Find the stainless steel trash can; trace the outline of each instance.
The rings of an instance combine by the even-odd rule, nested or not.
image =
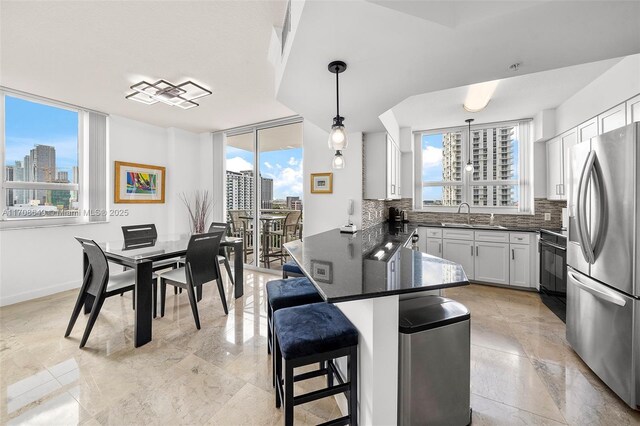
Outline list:
[[[468,425],[471,421],[470,396],[470,313],[465,306],[453,300],[437,296],[425,297],[400,301],[399,317],[399,370],[398,425],[436,425],[457,426]]]

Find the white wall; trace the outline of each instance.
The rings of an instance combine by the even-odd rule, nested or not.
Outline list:
[[[639,93],[640,93],[640,53],[625,58],[604,73],[556,108],[556,134],[559,134],[576,126]]]
[[[347,219],[347,199],[353,199],[354,205],[353,223],[360,229],[362,212],[362,132],[348,133],[348,147],[343,151],[346,167],[341,170],[332,170],[332,161],[334,153],[327,147],[328,131],[310,122],[305,120],[303,126],[303,141],[304,197],[303,201],[304,215],[304,236],[312,235],[344,225]],[[310,194],[310,173],[333,172],[333,194]]]
[[[203,158],[212,158],[212,145],[200,142],[203,136],[177,129],[166,129],[112,115],[109,120],[109,134],[108,185],[110,209],[125,209],[129,214],[125,217],[111,217],[108,223],[5,230],[0,231],[0,306],[6,305],[79,287],[82,273],[81,250],[74,236],[81,236],[100,241],[112,240],[121,238],[121,226],[126,224],[155,223],[160,234],[183,233],[189,230],[188,218],[184,206],[179,198],[181,192],[196,189],[207,189],[212,192],[212,173]],[[166,166],[165,204],[113,204],[113,175],[114,161],[124,161]]]

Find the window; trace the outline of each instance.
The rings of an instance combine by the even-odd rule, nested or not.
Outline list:
[[[472,127],[470,142],[466,127],[415,133],[417,170],[421,170],[422,185],[418,187],[416,195],[416,209],[439,211],[449,211],[466,201],[477,211],[512,213],[517,212],[530,213],[532,205],[528,162],[529,154],[529,121],[524,121]],[[472,173],[465,171],[464,167],[469,158],[469,151],[474,169]]]
[[[106,115],[39,98],[31,95],[15,94],[9,90],[0,94],[0,107],[2,122],[0,158],[3,164],[0,175],[1,190],[0,205],[2,227],[20,226],[24,221],[41,220],[38,224],[57,224],[82,221],[97,222],[106,220],[108,216],[106,209]],[[90,167],[92,172],[83,183],[83,163]],[[87,141],[87,149],[82,149],[83,141]]]
[[[4,219],[22,219],[38,217],[52,217],[77,216],[79,206],[78,201],[79,188],[78,123],[78,112],[7,95],[4,97],[5,125],[4,175],[3,196],[5,202]]]

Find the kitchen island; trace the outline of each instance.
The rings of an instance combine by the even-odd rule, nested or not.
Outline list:
[[[335,304],[359,330],[359,423],[369,425],[388,425],[397,423],[399,303],[400,297],[469,284],[461,265],[411,249],[411,238],[417,228],[410,226],[391,227],[387,224],[382,224],[350,234],[340,233],[338,228],[285,244],[286,249],[327,302]]]

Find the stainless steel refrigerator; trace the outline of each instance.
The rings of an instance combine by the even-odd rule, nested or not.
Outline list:
[[[640,409],[640,269],[640,208],[640,123],[635,123],[583,142],[570,149],[569,180],[569,232],[567,248],[567,339],[574,350],[605,383],[622,399],[634,409]]]

